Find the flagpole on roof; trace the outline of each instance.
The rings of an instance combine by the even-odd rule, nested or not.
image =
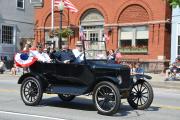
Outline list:
[[[54,30],[54,0],[51,0],[51,30]]]

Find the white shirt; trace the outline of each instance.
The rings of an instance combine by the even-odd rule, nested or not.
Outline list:
[[[44,52],[41,53],[36,50],[31,50],[30,52],[30,56],[33,56],[37,58],[39,62],[40,61],[50,63],[51,60],[48,54]]]
[[[84,54],[77,49],[73,49],[72,51],[77,60],[77,62],[80,62],[84,60]]]
[[[3,61],[0,61],[0,69],[3,69],[4,70],[5,65]]]

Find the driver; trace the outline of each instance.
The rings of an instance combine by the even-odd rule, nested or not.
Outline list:
[[[65,44],[63,45],[62,46],[62,50],[55,53],[54,54],[56,58],[57,61],[61,63],[69,63],[74,62],[76,58],[75,57],[71,50],[67,48],[69,47],[67,46],[69,45]]]
[[[82,62],[84,60],[84,56],[82,52],[83,51],[82,46],[82,41],[77,41],[76,44],[76,48],[72,50],[73,53],[76,58],[75,62],[78,63]]]

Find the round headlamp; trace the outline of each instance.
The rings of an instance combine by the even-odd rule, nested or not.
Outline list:
[[[122,84],[122,78],[119,74],[119,76],[117,76],[117,79],[120,81],[118,83],[119,85]]]
[[[133,82],[136,83],[137,81],[137,77],[135,76],[133,76]]]

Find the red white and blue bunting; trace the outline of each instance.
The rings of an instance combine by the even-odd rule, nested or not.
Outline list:
[[[37,58],[33,56],[29,55],[29,53],[27,52],[23,52],[21,53],[16,53],[14,58],[16,65],[16,66],[21,67],[28,67],[33,64],[33,63],[37,61]]]

